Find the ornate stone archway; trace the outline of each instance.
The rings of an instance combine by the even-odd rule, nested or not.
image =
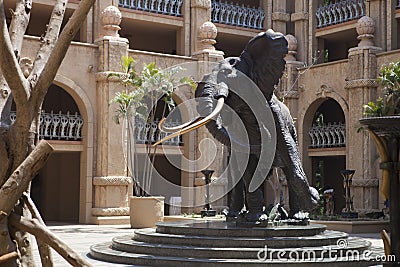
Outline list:
[[[67,92],[74,100],[78,107],[84,122],[82,133],[83,147],[80,159],[80,189],[79,196],[80,200],[79,207],[79,223],[86,223],[90,222],[92,202],[92,190],[93,168],[92,166],[94,150],[93,140],[94,132],[94,114],[92,105],[86,92],[72,80],[65,76],[57,74],[53,83]]]

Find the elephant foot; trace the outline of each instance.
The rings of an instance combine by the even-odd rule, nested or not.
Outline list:
[[[253,223],[259,222],[263,222],[268,221],[268,216],[264,213],[260,211],[250,211],[245,214],[245,218],[247,222],[255,222]]]

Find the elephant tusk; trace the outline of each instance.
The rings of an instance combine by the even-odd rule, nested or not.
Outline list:
[[[219,98],[216,106],[212,113],[200,120],[191,122],[191,124],[179,130],[178,131],[167,136],[153,144],[153,146],[155,146],[163,142],[173,138],[180,135],[190,132],[208,123],[216,117],[218,116],[222,109],[224,105],[224,98],[222,97],[220,98]]]
[[[169,133],[173,133],[180,130],[199,120],[199,118],[197,118],[185,123],[178,126],[172,127],[165,127],[164,125],[166,118],[162,118],[158,124],[158,127],[161,131]]]

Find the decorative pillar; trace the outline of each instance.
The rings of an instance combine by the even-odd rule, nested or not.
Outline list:
[[[295,7],[295,12],[291,14],[291,21],[294,22],[295,27],[295,36],[297,37],[298,43],[297,54],[297,58],[299,61],[306,62],[307,60],[307,52],[309,40],[308,30],[308,26],[309,18],[307,1],[294,1]]]
[[[358,20],[356,31],[357,29],[359,43],[357,47],[349,49],[349,72],[345,86],[347,90],[347,101],[349,108],[349,115],[346,119],[346,168],[355,170],[356,172],[353,180],[354,208],[359,211],[369,208],[378,209],[378,187],[377,168],[375,160],[377,154],[373,143],[368,135],[363,133],[357,133],[357,129],[360,125],[359,120],[363,115],[363,105],[369,101],[376,99],[378,83],[376,79],[377,75],[377,63],[376,54],[382,49],[374,46],[374,36],[375,28],[374,20],[368,16],[364,16]]]
[[[286,12],[286,1],[277,0],[273,0],[272,21],[272,30],[277,31],[282,33],[286,33],[286,23],[290,21],[290,14]]]
[[[387,10],[387,2],[395,2],[397,1],[374,0],[369,0],[366,4],[366,13],[375,23],[376,32],[380,34],[375,35],[375,45],[384,49],[386,49],[387,45],[387,33],[388,35],[387,29],[388,27],[387,22],[387,18],[392,15],[387,15],[393,11],[391,10]]]
[[[124,89],[117,77],[108,78],[109,72],[117,72],[121,71],[121,57],[127,55],[128,45],[128,40],[124,38],[119,37],[120,24],[122,17],[121,13],[117,7],[113,6],[109,6],[104,9],[101,18],[102,29],[100,33],[100,38],[95,42],[99,45],[98,59],[98,72],[96,73],[97,89],[97,152],[95,176],[93,180],[94,192],[94,206],[91,213],[94,217],[94,223],[100,224],[129,223],[129,208],[128,198],[132,193],[132,180],[126,172],[126,168],[124,156],[122,152],[122,125],[116,125],[112,118],[113,118],[115,110],[115,105],[110,105],[110,101],[114,96],[115,92]]]
[[[288,107],[291,113],[292,117],[298,117],[298,102],[299,94],[297,81],[299,73],[298,72],[298,68],[303,67],[304,63],[296,60],[296,57],[298,45],[297,38],[290,34],[284,36],[288,43],[288,53],[285,57],[286,64],[284,73],[281,79],[281,93],[280,97],[284,98],[284,102]]]
[[[200,29],[203,24],[204,23],[211,20],[211,0],[191,0],[191,19],[190,23],[191,27],[191,42],[190,40],[191,48],[191,55],[202,49],[201,48],[202,44],[201,43]]]
[[[205,127],[202,127],[196,130],[196,135],[192,137],[188,136],[185,138],[192,138],[190,141],[196,144],[192,149],[194,151],[186,151],[191,154],[191,158],[197,159],[195,169],[199,171],[189,178],[193,180],[193,186],[198,187],[194,189],[194,194],[191,199],[183,197],[183,201],[192,201],[194,208],[195,206],[194,212],[199,212],[204,208],[205,194],[205,181],[204,177],[200,171],[206,168],[216,170],[210,182],[210,197],[220,195],[226,187],[225,179],[221,179],[220,175],[222,174],[224,167],[224,159],[225,151],[224,146],[214,139]],[[199,38],[197,46],[198,50],[193,53],[193,57],[198,60],[198,79],[202,78],[204,74],[209,73],[214,66],[210,66],[209,63],[216,63],[223,59],[224,53],[215,49],[214,44],[216,43],[217,31],[217,27],[211,22],[207,21],[199,26],[198,33]],[[226,206],[226,198],[210,204],[215,208],[218,210]],[[207,164],[210,159],[214,159],[211,164],[207,165]],[[207,139],[212,140],[212,142],[203,142]],[[216,144],[216,149],[215,147],[212,143]],[[212,198],[210,202],[214,202]]]

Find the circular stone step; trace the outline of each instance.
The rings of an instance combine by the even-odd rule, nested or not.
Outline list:
[[[112,246],[114,250],[139,254],[144,254],[158,256],[165,256],[178,255],[181,257],[192,257],[195,255],[196,258],[213,258],[217,256],[220,259],[255,259],[262,258],[266,260],[275,259],[286,259],[284,260],[294,259],[298,260],[305,259],[321,259],[331,256],[339,257],[347,255],[347,251],[361,255],[363,251],[370,247],[371,242],[358,238],[353,238],[346,240],[339,240],[345,242],[345,247],[343,244],[327,246],[320,246],[314,247],[310,246],[293,248],[272,248],[265,246],[251,248],[235,247],[226,247],[220,248],[177,245],[139,242],[132,240],[131,236],[121,236],[113,239]]]
[[[183,267],[217,267],[221,266],[238,267],[247,266],[266,267],[264,266],[272,267],[283,266],[287,267],[306,266],[311,266],[316,267],[325,266],[346,267],[350,266],[354,267],[359,266],[370,266],[371,264],[380,264],[377,262],[373,262],[366,260],[351,260],[347,257],[340,257],[317,259],[315,261],[303,260],[287,260],[287,261],[279,259],[272,260],[256,259],[220,259],[217,254],[212,258],[196,258],[196,254],[190,257],[174,256],[160,256],[125,252],[112,249],[111,243],[104,243],[102,244],[93,245],[90,249],[90,256],[96,259],[104,261],[124,264],[146,266],[155,266],[174,267],[178,266]],[[370,256],[374,258],[375,254]],[[379,252],[380,256],[383,252]]]
[[[178,222],[162,222],[157,224],[155,232],[167,234],[182,235],[205,236],[241,237],[300,237],[317,235],[321,233],[326,229],[326,225],[315,224],[304,226],[291,225],[287,226],[262,227],[246,228],[237,227],[235,223],[219,221],[199,221],[193,222],[182,221]]]
[[[327,230],[317,235],[312,236],[296,237],[235,237],[213,236],[181,235],[165,234],[156,232],[154,228],[147,228],[145,229],[136,230],[134,233],[133,239],[140,242],[164,244],[207,247],[232,247],[255,248],[263,247],[266,245],[272,248],[283,248],[311,246],[324,246],[337,244],[338,240],[343,239],[347,239],[348,235],[343,232]]]

